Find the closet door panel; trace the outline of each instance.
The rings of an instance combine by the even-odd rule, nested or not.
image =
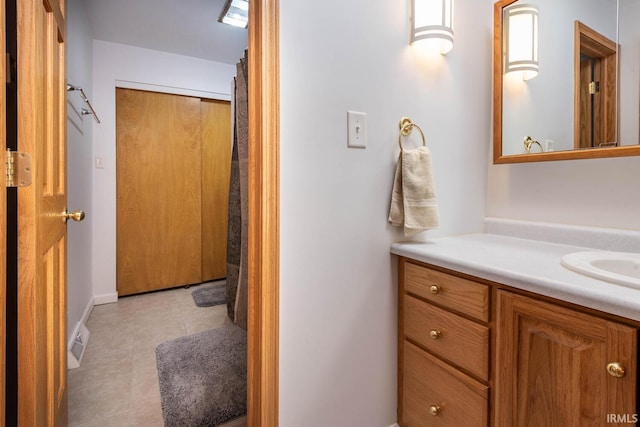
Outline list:
[[[116,89],[117,219],[117,287],[119,296],[201,282],[201,180],[202,176],[201,153],[200,99],[189,97],[126,89]]]

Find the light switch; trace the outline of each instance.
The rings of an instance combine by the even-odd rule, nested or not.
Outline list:
[[[367,124],[366,113],[352,111],[348,111],[348,147],[357,148],[366,148],[367,138]]]
[[[103,159],[101,156],[96,156],[95,159],[95,168],[99,169],[103,169],[104,168],[104,164]]]

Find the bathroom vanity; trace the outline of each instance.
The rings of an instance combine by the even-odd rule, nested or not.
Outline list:
[[[480,234],[438,239],[423,243],[395,243],[391,251],[398,256],[399,289],[398,374],[398,422],[401,427],[426,426],[573,426],[628,425],[637,419],[637,338],[640,325],[640,290],[616,285],[577,274],[559,265],[562,256],[585,248],[489,234]]]

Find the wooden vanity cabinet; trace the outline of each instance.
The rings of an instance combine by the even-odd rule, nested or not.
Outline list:
[[[401,427],[445,426],[540,427],[629,426],[637,421],[637,393],[638,323],[508,287],[400,257],[399,264],[398,401],[398,422]]]
[[[495,415],[497,426],[549,426],[576,427],[614,425],[628,424],[636,413],[637,353],[637,329],[628,326],[574,310],[499,289],[497,315],[497,354]]]
[[[399,322],[398,421],[402,427],[438,426],[447,427],[481,427],[487,425],[489,417],[489,364],[490,330],[487,322],[489,318],[489,286],[422,266],[401,257],[400,264]]]

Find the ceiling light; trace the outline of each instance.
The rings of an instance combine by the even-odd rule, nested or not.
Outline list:
[[[247,28],[248,20],[248,9],[249,7],[248,0],[227,0],[218,21],[223,23],[242,28]]]

